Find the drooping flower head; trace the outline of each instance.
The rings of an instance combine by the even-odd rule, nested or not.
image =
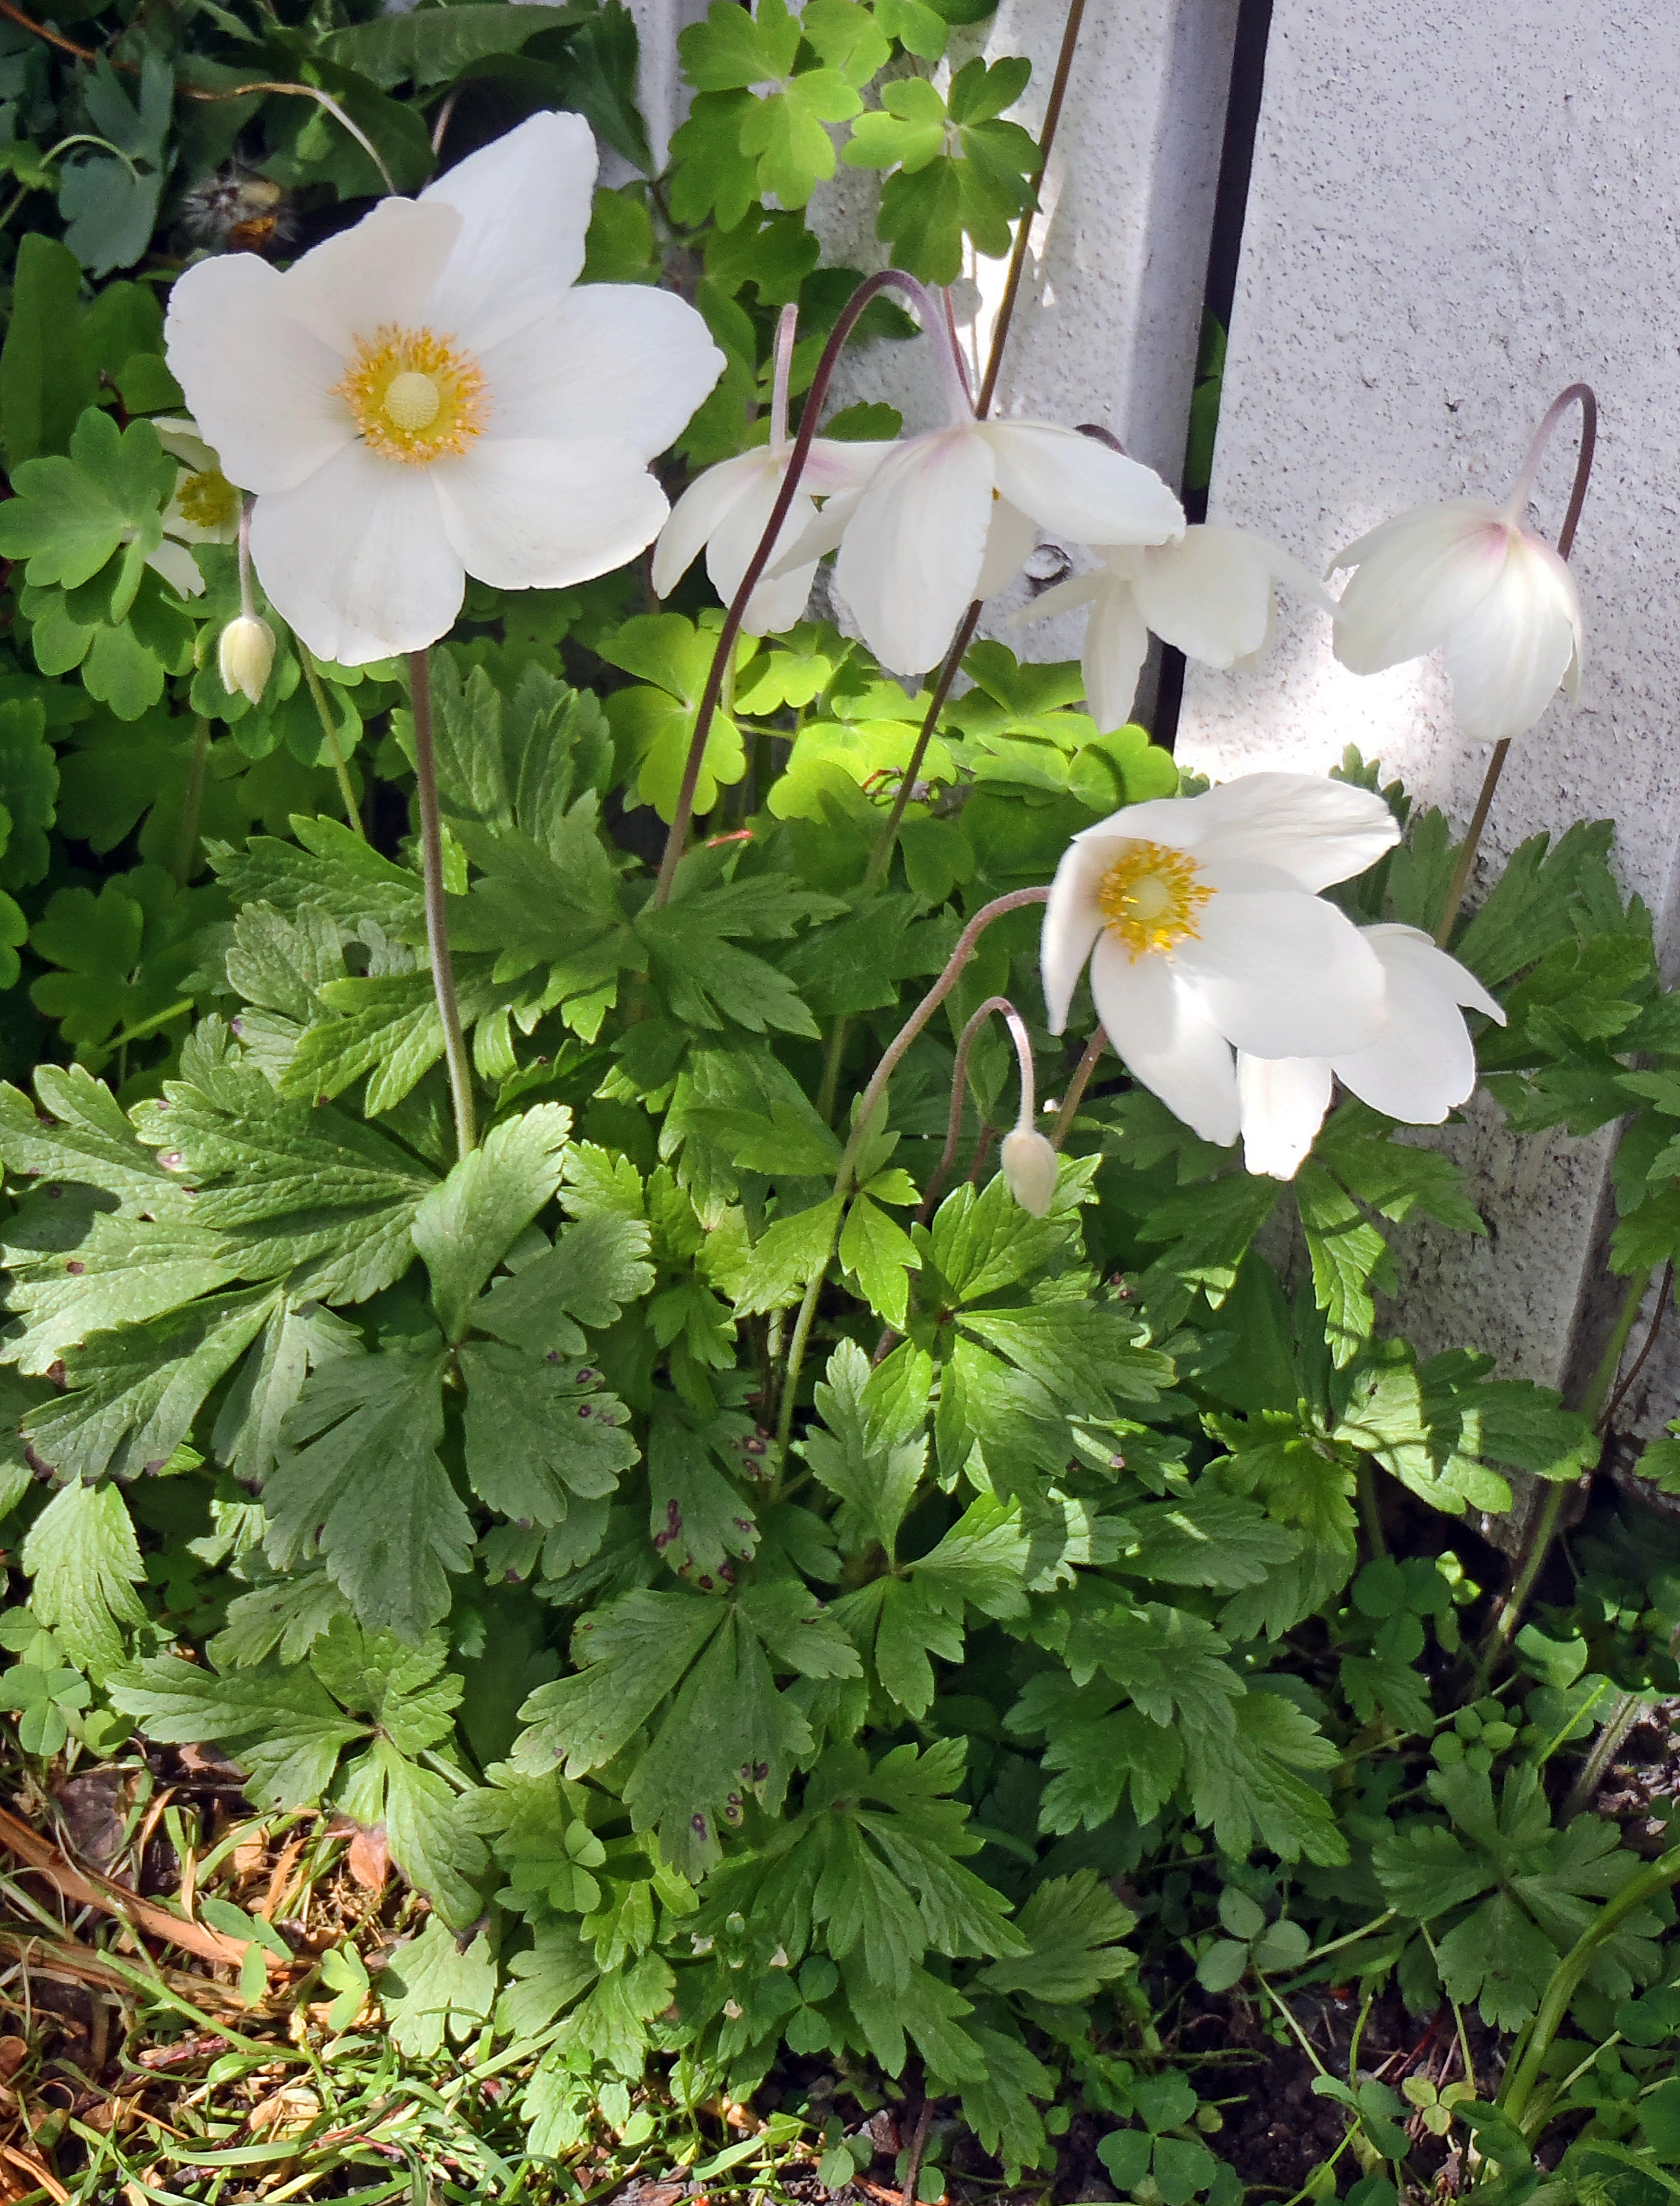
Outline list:
[[[1226,526],[1196,523],[1172,540],[1154,546],[1101,546],[1102,566],[1044,591],[1012,620],[1028,623],[1087,605],[1091,607],[1081,655],[1086,700],[1102,729],[1118,728],[1130,713],[1151,632],[1192,659],[1224,670],[1264,650],[1275,628],[1274,585],[1283,583],[1331,611],[1335,603],[1302,563],[1250,532]]]
[[[1373,793],[1309,775],[1266,772],[1240,778],[1195,797],[1150,800],[1123,809],[1074,838],[1051,887],[1041,940],[1042,981],[1052,1032],[1063,1030],[1077,981],[1088,960],[1093,999],[1112,1044],[1135,1076],[1205,1139],[1225,1145],[1236,1140],[1240,1124],[1235,1050],[1263,1058],[1326,1057],[1361,1048],[1379,1035],[1385,1014],[1385,969],[1357,927],[1316,891],[1365,869],[1398,838],[1390,808]]]
[[[658,538],[652,566],[652,587],[660,598],[669,596],[703,548],[709,580],[726,605],[732,602],[778,498],[792,454],[788,412],[795,309],[785,308],[778,331],[767,444],[707,468],[680,498]],[[771,556],[770,567],[790,552],[818,515],[817,499],[857,492],[891,448],[889,444],[815,438],[809,447],[797,490]],[[787,630],[801,619],[809,597],[819,555],[761,577],[748,600],[742,623],[742,632],[755,635]]]
[[[1361,1046],[1320,1058],[1260,1059],[1239,1052],[1237,1074],[1245,1165],[1249,1172],[1290,1179],[1308,1154],[1330,1105],[1334,1081],[1391,1119],[1414,1124],[1439,1124],[1472,1094],[1477,1076],[1475,1051],[1460,1007],[1474,1008],[1504,1026],[1506,1014],[1473,974],[1415,927],[1383,923],[1361,930],[1387,975],[1384,1017],[1377,1034]]]
[[[1576,385],[1553,406],[1541,425],[1510,497],[1503,506],[1476,498],[1460,498],[1409,510],[1357,540],[1337,555],[1330,569],[1354,569],[1337,609],[1335,648],[1337,658],[1355,673],[1371,674],[1439,649],[1451,682],[1455,714],[1464,734],[1479,740],[1505,740],[1526,732],[1540,718],[1560,685],[1573,701],[1578,694],[1584,650],[1583,624],[1576,584],[1564,558],[1523,524],[1530,489],[1545,443],[1564,406],[1587,393]]]
[[[456,619],[468,573],[497,587],[564,587],[617,567],[652,540],[668,509],[647,462],[673,441],[724,365],[695,311],[667,291],[634,284],[578,287],[598,157],[588,126],[575,114],[540,113],[456,167],[414,200],[386,198],[357,224],[306,253],[283,275],[248,253],[190,267],[173,288],[167,328],[169,361],[228,479],[258,495],[249,542],[267,596],[317,656],[354,665],[430,644]]]

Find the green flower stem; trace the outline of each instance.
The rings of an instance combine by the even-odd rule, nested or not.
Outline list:
[[[1361,1452],[1355,1471],[1356,1503],[1361,1521],[1373,1559],[1386,1557],[1388,1551],[1381,1525],[1376,1475],[1369,1456]]]
[[[1493,1667],[1518,1628],[1528,1601],[1549,1552],[1566,1499],[1577,1482],[1570,1478],[1551,1485],[1525,1543],[1523,1555],[1513,1583],[1496,1608],[1475,1655],[1474,1677],[1477,1692],[1484,1691]],[[1648,1272],[1633,1279],[1610,1340],[1581,1405],[1581,1414],[1597,1426],[1604,1416],[1638,1314],[1651,1282]]]
[[[1632,1879],[1606,1905],[1554,1970],[1534,2022],[1522,2038],[1496,2102],[1503,2113],[1526,2134],[1533,2126],[1523,2120],[1541,2072],[1545,2056],[1566,2016],[1571,1999],[1600,1947],[1628,1916],[1680,1878],[1680,1847],[1675,1847]]]
[[[1395,1917],[1397,1911],[1391,1907],[1369,1923],[1331,1941],[1311,1950],[1296,1966],[1296,1973],[1319,1960],[1373,1935]]]
[[[196,717],[184,796],[174,873],[178,885],[184,888],[191,877],[199,843],[199,832],[210,738],[210,722],[205,715]]]
[[[1519,520],[1544,449],[1558,420],[1571,404],[1580,404],[1582,426],[1576,473],[1564,522],[1558,534],[1557,550],[1564,561],[1570,557],[1589,481],[1596,442],[1598,407],[1594,392],[1586,383],[1576,383],[1564,391],[1550,408],[1536,432],[1513,492],[1514,520]],[[1437,946],[1447,947],[1453,932],[1493,797],[1510,746],[1509,738],[1496,742],[1448,891],[1435,934]]]
[[[878,885],[889,871],[899,830],[938,718],[974,633],[983,607],[980,599],[971,602],[938,673],[920,730],[898,784],[891,810],[870,857],[862,884],[866,891]]]
[[[967,923],[944,968],[888,1046],[855,1111],[852,1131],[836,1172],[832,1194],[843,1198],[850,1192],[855,1163],[894,1070],[955,985],[973,955],[982,933],[996,920],[1010,911],[1048,902],[1048,886],[1034,886],[1010,891],[989,902]],[[788,1351],[777,1431],[777,1465],[785,1460],[796,1404],[798,1380],[825,1276],[838,1241],[841,1219],[837,1218],[824,1258],[815,1267],[800,1305]]]
[[[366,842],[366,834],[348,770],[348,764],[314,659],[300,637],[293,637],[304,676],[330,748],[347,819],[359,838]]]
[[[441,1023],[455,1117],[458,1154],[463,1159],[477,1146],[477,1130],[471,1069],[459,1013],[448,938],[440,820],[437,790],[428,650],[409,653],[417,791],[419,801],[426,932],[435,995]]]
[[[808,391],[780,489],[757,546],[725,614],[696,715],[683,777],[649,908],[658,910],[670,901],[677,868],[686,847],[710,730],[748,604],[765,571],[794,501],[817,429],[821,408],[842,349],[867,305],[884,289],[893,286],[905,292],[921,310],[924,331],[942,349],[945,343],[931,299],[916,279],[891,268],[867,277],[853,293],[830,333]]]
[[[1049,1137],[1052,1148],[1059,1151],[1065,1142],[1094,1070],[1109,1041],[1105,1027],[1099,1022],[1093,1030],[1063,1099]]]

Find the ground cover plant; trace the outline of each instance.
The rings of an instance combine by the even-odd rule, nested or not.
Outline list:
[[[1019,265],[1048,141],[1011,118],[1028,64],[979,55],[975,0],[720,0],[681,45],[694,104],[658,176],[636,110],[634,27],[616,5],[76,10],[0,12],[10,313],[0,364],[7,627],[0,653],[5,1313],[0,1703],[10,1711],[0,2178],[22,2199],[606,2196],[1128,2196],[1147,2206],[1261,2197],[1655,2204],[1680,2188],[1680,1993],[1666,1741],[1680,1598],[1673,1438],[1558,1541],[1671,1291],[1680,1237],[1680,1021],[1604,823],[1560,821],[1499,867],[1367,761],[1202,789],[1129,716],[1149,635],[1221,665],[1264,645],[1276,585],[1320,601],[1355,671],[1441,647],[1465,733],[1505,753],[1578,674],[1582,623],[1564,562],[1587,493],[1595,402],[1576,387],[1550,411],[1505,507],[1425,506],[1348,549],[1341,599],[1255,537],[1185,526],[1173,491],[1099,435],[990,415],[1010,313],[980,361],[952,349],[939,296],[978,252]],[[1616,1324],[1576,1400],[1499,1374],[1472,1343],[1422,1358],[1393,1312],[1408,1236],[1486,1230],[1436,1125],[1480,1082],[1523,1135],[1617,1126]],[[975,629],[1043,530],[1093,554],[1037,609],[1090,603],[1082,664],[1034,665]],[[848,345],[916,345],[948,413],[930,432],[827,395]],[[825,265],[807,203],[839,164],[879,173],[882,274]],[[1582,462],[1554,552],[1528,516],[1539,450],[1577,407]]]

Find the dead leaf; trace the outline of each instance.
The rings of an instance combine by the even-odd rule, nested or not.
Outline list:
[[[364,1889],[375,1893],[383,1890],[390,1874],[390,1858],[387,1834],[384,1825],[369,1829],[358,1828],[347,1851],[347,1865],[353,1880]]]
[[[321,2105],[316,2092],[306,2086],[289,2084],[265,2096],[253,2108],[247,2119],[247,2127],[253,2137],[266,2134],[281,2140],[307,2130],[320,2115]]]
[[[9,2081],[16,2072],[28,2055],[28,2042],[21,2036],[0,2036],[0,2078]]]

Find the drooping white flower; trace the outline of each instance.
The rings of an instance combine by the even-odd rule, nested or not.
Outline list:
[[[1018,1124],[1002,1141],[999,1150],[1000,1170],[1016,1201],[1033,1216],[1041,1218],[1048,1213],[1057,1184],[1057,1154],[1048,1139],[1032,1126]]]
[[[598,157],[588,126],[576,115],[543,112],[462,163],[413,200],[393,197],[280,273],[253,254],[233,253],[190,267],[174,285],[168,320],[169,361],[229,479],[257,494],[250,548],[268,597],[318,657],[354,665],[427,645],[447,630],[459,610],[468,572],[497,587],[563,587],[616,567],[652,540],[669,509],[646,465],[675,438],[724,365],[696,312],[669,292],[635,284],[577,287]]]
[[[1379,526],[1340,552],[1330,569],[1355,569],[1336,611],[1335,655],[1355,673],[1370,674],[1439,649],[1451,682],[1455,714],[1465,735],[1481,741],[1514,737],[1534,725],[1560,684],[1572,700],[1577,695],[1585,642],[1578,595],[1568,566],[1554,550],[1520,524],[1527,484],[1503,507],[1465,498],[1414,509]]]
[[[1475,1052],[1461,1007],[1474,1008],[1504,1026],[1506,1014],[1475,976],[1415,927],[1383,923],[1361,930],[1385,969],[1387,982],[1384,1020],[1377,1034],[1362,1046],[1320,1058],[1260,1059],[1239,1052],[1237,1074],[1245,1165],[1249,1172],[1290,1179],[1309,1152],[1330,1105],[1334,1078],[1373,1108],[1401,1123],[1436,1125],[1472,1094],[1477,1076]]]
[[[893,446],[860,492],[834,497],[786,558],[814,558],[838,545],[834,584],[870,648],[887,668],[903,676],[920,676],[942,659],[968,605],[1005,587],[1034,548],[1040,528],[1080,543],[1125,546],[1163,544],[1184,534],[1183,513],[1175,495],[1153,470],[1079,432],[1030,420],[979,420],[956,405],[952,424]]]
[[[159,418],[152,421],[164,450],[179,462],[174,489],[163,513],[164,540],[145,562],[182,598],[202,594],[206,584],[188,547],[199,543],[230,544],[236,540],[241,496],[221,470],[218,456],[203,439],[191,420]]]
[[[1385,969],[1355,926],[1316,891],[1365,869],[1398,838],[1390,808],[1373,793],[1309,775],[1263,772],[1238,778],[1194,797],[1149,800],[1126,808],[1076,835],[1057,869],[1040,938],[1043,984],[1051,1031],[1063,1031],[1079,976],[1089,959],[1093,999],[1114,1047],[1136,1077],[1206,1140],[1229,1145],[1240,1130],[1235,1049],[1267,1058],[1336,1055],[1373,1042],[1383,1025]]]
[[[708,577],[725,605],[732,602],[780,494],[792,452],[787,415],[795,317],[789,307],[778,329],[768,440],[765,445],[716,464],[697,478],[677,502],[656,544],[652,577],[655,594],[666,598],[704,548]],[[748,599],[741,627],[752,635],[785,630],[797,623],[806,611],[819,554],[783,569],[776,562],[792,552],[818,515],[817,499],[860,491],[891,446],[886,443],[815,438],[809,447],[794,499],[761,578]]]
[[[218,641],[218,669],[224,689],[229,696],[241,693],[253,705],[260,703],[276,654],[276,639],[269,623],[253,612],[241,612],[224,626]]]
[[[1223,670],[1265,649],[1275,629],[1274,585],[1283,583],[1331,612],[1335,603],[1303,564],[1251,532],[1223,525],[1195,524],[1176,540],[1155,546],[1101,546],[1102,567],[1055,585],[1011,618],[1017,623],[1034,622],[1088,604],[1091,609],[1081,659],[1090,712],[1105,730],[1120,727],[1129,715],[1152,632],[1189,658]]]

